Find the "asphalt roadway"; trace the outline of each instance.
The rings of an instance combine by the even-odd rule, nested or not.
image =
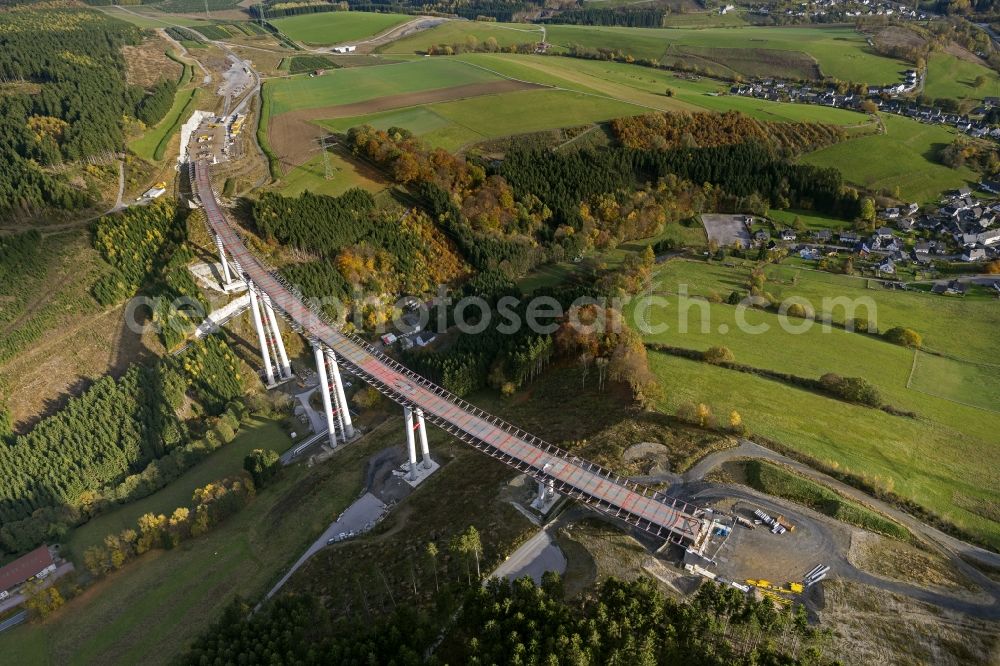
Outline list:
[[[566,571],[567,560],[548,532],[550,524],[542,529],[529,539],[510,556],[492,573],[490,577],[505,577],[512,580],[526,576],[530,576],[536,583],[540,585],[544,572],[551,571],[562,574]]]
[[[385,511],[386,505],[372,493],[366,492],[343,512],[304,553],[268,593],[264,599],[270,599],[303,564],[317,552],[327,546],[330,539],[342,533],[348,533],[352,531],[357,535],[367,530],[369,525],[374,523]]]

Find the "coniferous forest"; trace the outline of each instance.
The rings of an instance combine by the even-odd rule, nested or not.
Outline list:
[[[189,348],[181,356],[169,357],[152,366],[134,365],[122,378],[102,377],[80,396],[71,398],[63,409],[38,423],[30,432],[0,446],[0,552],[19,553],[48,540],[57,540],[71,526],[85,521],[109,501],[130,501],[141,487],[150,492],[167,479],[159,472],[144,485],[139,478],[129,482],[127,491],[117,487],[152,463],[163,459],[203,434],[207,424],[198,420],[190,424],[178,418],[177,411],[187,398],[195,402],[210,416],[222,414],[230,402],[244,393],[237,360],[223,339],[214,336]],[[171,466],[175,471],[184,464],[175,455]],[[196,446],[186,452],[197,453]]]
[[[437,594],[437,607],[430,612],[400,603],[390,617],[375,623],[354,619],[334,621],[314,596],[283,596],[262,611],[250,616],[248,606],[238,601],[229,607],[220,621],[206,630],[179,662],[196,666],[227,663],[367,664],[623,664],[635,665],[680,664],[697,666],[829,664],[818,645],[822,642],[821,632],[808,626],[804,613],[776,609],[770,600],[757,601],[735,589],[706,582],[689,602],[678,602],[664,596],[649,579],[627,582],[610,578],[585,599],[566,599],[558,575],[546,574],[540,587],[527,578],[512,582],[494,579],[482,586],[447,586]]]
[[[92,10],[60,8],[37,9],[27,5],[0,13],[0,80],[5,84],[0,100],[0,160],[5,165],[0,171],[0,218],[16,211],[31,212],[46,208],[73,210],[91,204],[96,194],[70,185],[63,177],[45,170],[49,167],[124,150],[123,117],[131,116],[153,123],[163,117],[172,103],[174,83],[160,82],[150,93],[126,82],[122,46],[140,43],[139,28]]]

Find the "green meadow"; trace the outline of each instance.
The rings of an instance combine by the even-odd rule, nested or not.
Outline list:
[[[923,124],[911,119],[883,113],[882,118],[886,128],[886,133],[859,137],[813,152],[802,159],[813,165],[838,168],[845,180],[868,188],[892,191],[898,187],[902,198],[921,203],[937,200],[942,190],[960,187],[979,180],[975,172],[966,167],[954,169],[936,162],[938,153],[958,136],[956,130],[944,126]]]
[[[619,49],[635,57],[659,60],[671,49],[683,51],[687,47],[697,49],[702,56],[712,57],[712,50],[747,49],[800,53],[819,64],[822,74],[845,80],[877,84],[897,81],[907,66],[903,62],[881,56],[870,50],[863,36],[847,27],[713,27],[698,29],[669,28],[659,29],[561,25],[545,26],[548,41],[559,47],[577,46]],[[540,31],[524,24],[499,24],[452,21],[394,42],[383,49],[388,53],[407,53],[420,52],[435,44],[465,43],[470,34],[481,42],[492,36],[501,46],[540,41]]]
[[[388,96],[500,80],[495,74],[451,60],[424,59],[395,64],[332,70],[319,77],[302,76],[269,82],[272,104],[272,117],[293,110],[335,106],[366,101]]]
[[[684,289],[691,296],[725,296],[745,285],[747,270],[678,260],[661,266],[654,280],[653,292],[668,299],[665,306],[644,310],[645,340],[702,351],[717,344],[730,348],[739,363],[814,379],[828,372],[865,378],[879,389],[884,402],[916,414],[915,418],[891,415],[879,410],[850,404],[791,385],[661,353],[651,353],[651,363],[665,390],[661,407],[670,413],[686,402],[705,402],[722,418],[735,408],[752,431],[843,471],[865,476],[883,487],[915,501],[994,546],[1000,543],[1000,528],[993,508],[1000,499],[1000,471],[975,461],[1000,454],[1000,411],[985,410],[974,404],[1000,394],[1000,376],[975,366],[990,354],[1000,316],[990,303],[962,302],[921,294],[866,289],[863,281],[777,267],[769,271],[765,290],[782,299],[794,296],[810,302],[821,313],[823,298],[870,299],[881,330],[897,325],[910,326],[923,333],[929,347],[956,355],[963,352],[962,360],[919,354],[914,384],[932,383],[938,391],[933,395],[916,386],[908,389],[915,353],[872,336],[755,310],[741,313],[735,307],[677,295]],[[847,311],[830,306],[834,321],[843,320]],[[976,381],[959,380],[970,376],[969,367],[979,368]],[[855,314],[872,318],[871,311],[862,306]],[[952,377],[951,382],[936,382],[940,377]],[[964,335],[953,335],[959,325]]]
[[[529,90],[495,95],[487,95],[350,118],[341,118],[321,123],[332,130],[340,132],[357,125],[368,124],[384,129],[394,126],[403,127],[424,138],[428,143],[454,151],[465,145],[487,139],[564,127],[584,125],[647,112],[643,108],[614,100],[572,92],[555,90]]]
[[[92,545],[99,545],[107,534],[116,534],[127,528],[136,529],[137,520],[142,515],[149,513],[170,515],[175,508],[190,506],[194,490],[214,481],[240,473],[243,469],[243,459],[252,450],[257,448],[272,449],[281,454],[291,445],[291,441],[281,427],[280,422],[256,417],[245,422],[236,438],[213,453],[206,459],[154,494],[131,503],[123,505],[90,521],[72,532],[67,544],[71,556],[78,562],[82,562],[85,550]]]
[[[936,52],[931,54],[928,60],[927,78],[924,93],[933,98],[952,98],[961,99],[966,98],[980,101],[987,96],[1000,96],[1000,76],[989,68],[974,62],[970,62],[947,53]],[[980,75],[985,78],[985,84],[978,88],[974,82]]]
[[[271,23],[280,31],[291,39],[311,45],[331,45],[356,40],[361,40],[379,34],[412,18],[411,16],[399,14],[348,11],[335,11],[299,15],[272,20]]]

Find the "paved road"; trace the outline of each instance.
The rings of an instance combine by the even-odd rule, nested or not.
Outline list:
[[[0,623],[0,633],[6,630],[25,622],[27,619],[28,615],[27,611],[22,611],[14,615]]]
[[[352,531],[356,534],[370,529],[369,525],[374,523],[386,510],[386,505],[379,499],[371,493],[365,493],[341,514],[303,554],[289,570],[267,594],[265,600],[271,598],[303,564],[317,552],[328,545],[328,540],[340,534]]]
[[[492,573],[489,577],[505,577],[512,580],[528,575],[537,583],[541,583],[542,575],[547,571],[553,571],[560,574],[565,573],[567,562],[562,552],[551,537],[548,526],[543,528],[523,544]]]

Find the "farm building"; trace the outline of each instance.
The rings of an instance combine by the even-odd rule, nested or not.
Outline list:
[[[352,53],[356,51],[356,45],[346,45],[344,46],[339,46],[333,47],[332,51],[336,53],[343,54]]]
[[[56,566],[48,547],[43,545],[17,559],[0,569],[0,596],[5,596],[33,577],[43,578],[55,570]]]

